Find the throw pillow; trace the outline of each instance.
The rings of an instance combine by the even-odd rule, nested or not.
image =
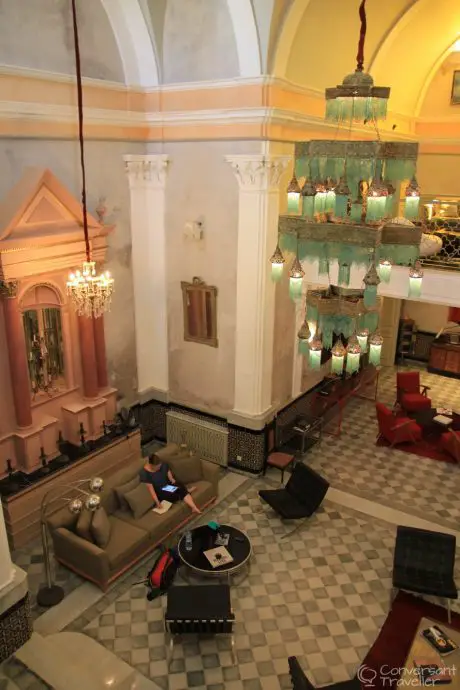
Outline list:
[[[153,508],[153,500],[149,490],[145,483],[138,483],[140,484],[129,492],[125,494],[125,498],[130,508],[134,518],[137,520]]]
[[[110,539],[111,527],[109,519],[105,510],[103,507],[99,507],[93,514],[93,518],[91,524],[91,531],[94,541],[99,547],[104,548],[106,547]]]
[[[188,455],[184,455],[173,459],[175,460],[169,462],[170,468],[177,481],[183,484],[191,484],[197,482],[202,479],[202,471],[200,458],[196,455],[192,456]]]
[[[83,508],[80,513],[76,524],[75,529],[77,535],[86,540],[94,543],[93,537],[91,531],[91,526],[93,517],[93,513]]]
[[[137,475],[124,484],[114,489],[116,495],[121,509],[127,511],[131,508],[126,500],[125,494],[136,488],[140,482],[139,476]]]

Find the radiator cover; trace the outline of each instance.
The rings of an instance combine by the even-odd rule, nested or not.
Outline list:
[[[186,444],[191,450],[195,451],[207,459],[226,467],[228,463],[228,430],[226,427],[198,417],[181,412],[173,411],[166,412],[166,419],[167,439],[168,443]]]

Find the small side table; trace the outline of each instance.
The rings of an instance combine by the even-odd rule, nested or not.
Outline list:
[[[281,471],[281,483],[284,484],[284,473],[287,468],[294,462],[295,456],[291,454],[280,452],[272,452],[268,457],[265,464],[263,474],[265,475],[267,466],[271,466],[276,468]]]

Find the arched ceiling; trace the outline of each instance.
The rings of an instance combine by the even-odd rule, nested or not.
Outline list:
[[[366,7],[368,22],[365,52],[366,56],[366,67],[370,70],[376,84],[391,87],[390,106],[391,111],[416,116],[427,81],[433,77],[448,48],[460,33],[460,1],[454,0],[401,0],[368,0]],[[274,59],[274,73],[291,81],[321,91],[342,81],[345,74],[353,71],[356,64],[356,52],[360,26],[358,14],[359,0],[295,0],[288,13],[279,38]]]

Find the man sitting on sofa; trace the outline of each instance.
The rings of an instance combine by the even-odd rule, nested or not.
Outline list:
[[[168,465],[164,462],[157,463],[155,455],[151,455],[140,473],[140,481],[146,484],[156,507],[160,506],[161,501],[165,500],[171,503],[175,503],[182,500],[189,506],[193,513],[201,514],[201,510],[196,505],[189,491],[184,485],[177,482]]]

